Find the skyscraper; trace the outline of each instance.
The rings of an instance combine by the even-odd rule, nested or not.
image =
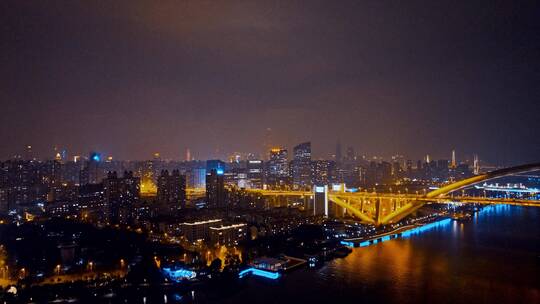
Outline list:
[[[311,163],[312,165],[313,180],[312,181],[314,185],[318,186],[322,186],[329,185],[331,181],[332,177],[332,172],[335,162],[326,160],[316,160]]]
[[[205,188],[206,176],[206,169],[204,168],[193,168],[189,173],[189,182],[187,183],[190,188]]]
[[[452,168],[456,168],[457,167],[456,158],[456,154],[455,150],[452,150],[452,156],[451,163],[450,167]]]
[[[79,180],[81,185],[90,184],[95,184],[100,183],[103,178],[104,178],[105,172],[102,171],[100,164],[102,160],[102,154],[95,152],[90,153],[89,158],[85,165],[80,172],[80,176]]]
[[[294,147],[294,158],[292,162],[292,170],[293,184],[295,188],[303,188],[310,187],[312,178],[311,169],[311,142],[306,142],[298,145]]]
[[[480,172],[479,159],[477,154],[474,155],[473,166],[473,173],[474,175],[478,175]]]
[[[210,171],[207,171],[206,178],[206,198],[208,205],[208,207],[213,208],[224,207],[226,202],[225,201],[224,175],[224,173],[222,170],[211,169]]]
[[[288,164],[288,152],[286,149],[278,148],[271,148],[269,156],[269,160],[267,164],[267,172],[266,183],[272,187],[276,187],[283,186],[288,184],[289,171]]]
[[[188,162],[192,160],[191,152],[189,148],[186,149],[185,161],[189,161]]]
[[[165,211],[175,212],[180,209],[184,209],[186,205],[186,180],[185,176],[180,174],[179,170],[173,170],[171,174],[166,170],[163,170],[158,178],[157,195],[158,202],[163,206]]]
[[[247,176],[250,183],[251,188],[256,189],[262,189],[263,179],[263,161],[261,160],[248,160],[247,163]]]
[[[107,221],[111,224],[123,224],[125,225],[130,224],[133,218],[133,208],[135,203],[139,200],[140,190],[140,180],[138,177],[134,177],[132,172],[124,172],[123,178],[119,178],[116,172],[109,172],[107,178],[103,179],[103,189],[105,196]]]

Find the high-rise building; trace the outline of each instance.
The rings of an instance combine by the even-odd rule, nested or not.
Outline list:
[[[51,172],[50,162],[41,162],[33,160],[29,161],[25,161],[20,159],[5,161],[0,167],[0,189],[2,189],[2,201],[3,209],[16,210],[20,206],[29,203],[46,201],[47,196],[51,182],[54,178]]]
[[[335,162],[326,160],[316,160],[312,162],[312,174],[313,178],[312,183],[319,186],[329,185],[331,181],[332,177],[332,172]]]
[[[272,187],[279,187],[288,184],[289,177],[288,158],[288,152],[286,149],[278,148],[271,148],[269,156],[269,160],[267,164],[267,172],[266,183]]]
[[[103,179],[103,190],[105,195],[107,219],[110,224],[130,224],[133,219],[133,211],[134,205],[138,202],[140,193],[140,178],[133,176],[133,172],[125,172],[123,177],[119,178],[116,172],[109,172],[107,178]]]
[[[207,171],[206,178],[206,198],[208,205],[208,207],[213,208],[218,208],[226,206],[225,196],[224,179],[224,171],[217,169],[212,169],[209,171]]]
[[[392,164],[384,161],[380,162],[371,161],[367,169],[366,174],[366,182],[368,185],[383,184],[387,184],[391,183],[393,179],[392,172]]]
[[[105,173],[102,169],[100,164],[102,160],[101,154],[96,152],[92,152],[86,164],[82,169],[80,175],[79,181],[81,185],[90,184],[96,184],[101,182],[104,177]]]
[[[251,188],[256,189],[262,189],[263,179],[263,161],[261,160],[248,160],[247,163],[247,175],[250,185]]]
[[[476,175],[480,174],[480,172],[479,159],[477,154],[474,155],[473,166],[473,174]]]
[[[294,158],[292,162],[292,171],[293,183],[294,187],[299,188],[303,188],[310,187],[312,178],[311,173],[311,142],[306,142],[298,145],[294,147]]]
[[[456,158],[456,150],[452,150],[452,162],[450,163],[450,167],[454,169],[457,167]]]
[[[157,199],[158,201],[166,212],[175,212],[186,207],[186,180],[185,176],[180,174],[179,170],[174,170],[169,174],[168,170],[163,170],[158,178],[157,189]]]
[[[204,168],[193,168],[189,173],[189,178],[188,183],[187,183],[190,188],[205,188],[206,180],[206,169]]]
[[[77,199],[81,213],[81,217],[83,220],[98,221],[108,221],[107,212],[103,212],[103,210],[108,211],[108,206],[107,202],[104,198],[104,190],[103,183],[98,184],[86,184],[78,186],[78,199]]]
[[[185,161],[189,161],[188,162],[192,160],[191,152],[189,148],[186,149]]]
[[[328,186],[326,185],[322,186],[316,185],[314,188],[314,196],[313,211],[313,215],[317,215],[328,216],[329,211],[328,208],[329,207],[328,202]]]
[[[216,170],[216,172],[223,174],[225,170],[225,164],[223,161],[219,160],[207,160],[206,163],[206,171],[207,173],[211,171],[212,170]]]

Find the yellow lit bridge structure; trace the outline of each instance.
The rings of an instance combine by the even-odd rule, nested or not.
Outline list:
[[[267,197],[297,197],[310,198],[315,196],[317,191],[324,191],[326,207],[325,214],[328,215],[329,204],[333,203],[333,208],[337,214],[346,212],[366,223],[377,225],[383,225],[397,222],[429,203],[446,203],[450,202],[492,204],[505,204],[525,206],[535,206],[540,207],[540,200],[501,198],[494,198],[466,196],[450,196],[451,193],[464,189],[478,183],[501,177],[540,170],[540,163],[535,163],[497,170],[493,171],[456,182],[424,194],[414,194],[363,192],[346,192],[343,186],[338,190],[316,189],[322,187],[316,187],[315,192],[309,191],[247,189],[246,192]]]

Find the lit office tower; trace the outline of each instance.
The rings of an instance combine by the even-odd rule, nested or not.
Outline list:
[[[163,206],[165,211],[175,212],[180,209],[184,209],[186,204],[186,180],[185,176],[180,174],[179,170],[173,170],[171,174],[166,170],[163,170],[158,178],[157,195],[157,199],[159,203]]]
[[[103,189],[105,197],[107,219],[110,224],[122,224],[124,225],[131,224],[133,217],[133,207],[138,202],[140,193],[140,178],[134,177],[132,172],[125,172],[123,177],[119,178],[116,172],[109,172],[107,178],[103,179]]]
[[[252,189],[262,189],[263,175],[263,161],[261,160],[248,160],[247,163],[247,176]]]
[[[313,181],[312,181],[314,185],[321,186],[328,185],[330,182],[331,178],[332,170],[334,166],[335,162],[330,161],[326,160],[317,160],[312,162]]]
[[[311,187],[311,142],[306,142],[298,145],[294,148],[294,158],[292,162],[292,170],[293,184],[295,188],[302,188]]]
[[[224,171],[221,169],[212,169],[209,171],[207,171],[206,178],[206,196],[208,207],[212,208],[225,207],[225,199],[224,176]]]
[[[267,179],[266,183],[272,187],[277,187],[282,186],[288,184],[289,169],[288,166],[288,152],[286,149],[276,148],[271,148],[269,156],[269,160],[267,164]]]
[[[450,167],[452,168],[456,168],[457,166],[456,159],[456,155],[455,150],[452,150],[452,156],[451,163]]]
[[[189,180],[188,184],[190,188],[205,188],[206,176],[206,169],[204,168],[193,168],[189,173]]]

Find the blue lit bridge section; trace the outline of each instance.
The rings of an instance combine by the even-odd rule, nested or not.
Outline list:
[[[341,244],[350,247],[365,247],[398,238],[407,238],[414,235],[420,234],[424,232],[448,225],[453,219],[448,218],[410,229],[401,232],[391,233],[385,235],[379,236],[366,240],[362,240],[358,241],[358,239],[348,239],[341,241]]]

